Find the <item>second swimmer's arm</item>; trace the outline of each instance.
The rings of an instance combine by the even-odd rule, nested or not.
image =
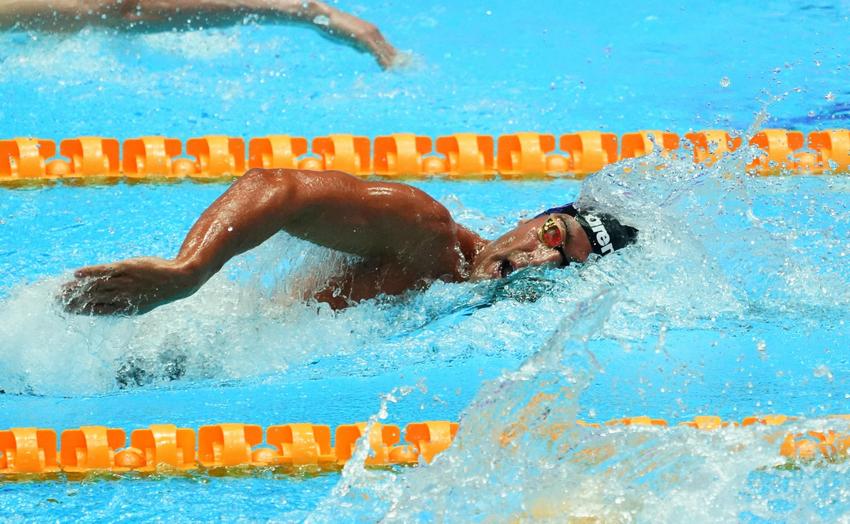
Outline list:
[[[363,47],[373,55],[383,68],[389,68],[393,63],[398,51],[384,38],[377,26],[318,0],[138,0],[127,4],[134,7],[124,15],[128,18],[166,17],[176,12],[189,13],[226,13],[238,11],[275,14],[312,24],[321,31]]]
[[[350,41],[363,47],[370,52],[384,69],[392,67],[398,52],[385,38],[377,27],[369,22],[342,11],[319,1],[312,1],[306,2],[294,0],[301,7],[292,15],[313,23],[330,34]],[[326,18],[327,24],[322,23]]]

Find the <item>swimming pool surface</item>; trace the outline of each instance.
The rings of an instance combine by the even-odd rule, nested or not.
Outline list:
[[[53,300],[57,287],[78,266],[138,255],[172,256],[197,215],[227,187],[220,184],[140,184],[0,190],[0,397],[0,427],[37,426],[65,429],[92,423],[132,429],[163,421],[189,427],[221,422],[343,424],[379,416],[397,424],[430,419],[461,420],[459,440],[430,466],[396,471],[347,468],[344,472],[294,478],[267,472],[239,478],[206,476],[0,483],[0,512],[10,520],[71,520],[482,521],[495,522],[597,517],[606,522],[843,521],[850,513],[846,462],[785,468],[767,427],[698,432],[680,428],[580,428],[574,422],[646,414],[676,423],[705,413],[736,421],[753,414],[780,413],[800,417],[781,432],[849,426],[823,416],[849,412],[850,177],[744,177],[748,152],[743,150],[711,169],[657,157],[611,168],[587,180],[460,182],[439,179],[414,183],[443,202],[461,222],[492,238],[542,209],[580,197],[613,207],[641,228],[641,242],[621,254],[579,267],[525,271],[499,283],[436,285],[409,296],[371,300],[340,313],[289,299],[303,274],[321,270],[332,254],[283,235],[233,261],[195,296],[135,318],[96,318],[64,315]],[[309,137],[340,131],[374,136],[403,130],[432,136],[462,131],[482,132],[670,129],[847,128],[849,48],[846,35],[850,4],[777,1],[768,7],[727,2],[713,4],[512,2],[446,3],[337,3],[380,25],[391,42],[412,52],[411,66],[383,74],[368,56],[329,42],[308,28],[246,23],[191,31],[129,34],[94,28],[63,36],[15,31],[0,33],[0,135],[58,139],[88,134],[126,138],[154,133],[185,138],[216,133],[247,137],[282,132]]]

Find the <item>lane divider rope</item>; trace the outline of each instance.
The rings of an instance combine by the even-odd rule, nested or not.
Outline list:
[[[656,151],[663,157],[690,157],[696,163],[713,164],[724,155],[741,147],[742,139],[723,130],[709,130],[686,133],[683,137],[667,131],[645,130],[621,135],[597,131],[583,131],[560,135],[532,132],[521,132],[495,137],[476,133],[461,133],[435,138],[405,133],[374,137],[335,134],[314,138],[310,149],[306,138],[287,135],[273,135],[249,139],[247,159],[243,138],[217,135],[191,138],[183,145],[179,139],[160,136],[127,139],[122,144],[115,138],[82,137],[60,140],[58,151],[54,141],[35,138],[0,139],[0,185],[39,183],[61,180],[80,183],[102,183],[119,180],[158,180],[172,178],[207,180],[225,179],[241,175],[250,168],[284,168],[312,170],[341,170],[355,175],[394,178],[437,176],[486,179],[496,176],[515,179],[564,175],[581,178],[619,160],[638,158]],[[812,132],[806,137],[799,130],[763,129],[748,142],[763,151],[745,167],[748,173],[760,175],[847,173],[850,169],[850,129],[836,129]]]
[[[101,426],[86,426],[62,431],[58,448],[56,430],[40,428],[14,428],[0,431],[0,478],[11,479],[56,473],[127,472],[132,471],[165,473],[214,468],[253,467],[302,467],[339,468],[352,458],[356,443],[367,432],[367,423],[339,425],[336,429],[332,447],[330,426],[305,423],[274,425],[266,428],[264,443],[262,426],[238,422],[201,426],[198,431],[169,424],[158,424],[132,431],[128,448],[124,429]],[[400,444],[402,434],[398,425],[373,423],[367,436],[370,452],[364,463],[368,466],[415,465],[422,461],[429,463],[452,444],[459,427],[457,423],[446,421],[428,421],[408,424],[404,430],[405,444]],[[846,458],[850,452],[850,431],[838,432],[831,430],[800,433],[777,433],[766,437],[771,443],[780,442],[779,455],[792,461],[826,460],[831,462]],[[725,421],[715,416],[699,416],[678,425],[707,431],[736,426],[744,427],[756,425],[779,426],[796,419],[783,415],[750,416],[739,422]],[[642,426],[669,427],[666,420],[640,416],[611,420],[602,424],[577,421],[580,426],[599,429],[620,426]],[[518,429],[509,426],[500,436],[500,444],[505,447],[516,438]],[[850,415],[834,415],[828,418],[841,419],[850,424]]]

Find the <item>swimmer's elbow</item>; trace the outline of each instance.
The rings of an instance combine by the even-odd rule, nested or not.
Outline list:
[[[331,13],[329,6],[317,0],[298,0],[294,2],[283,2],[279,7],[285,14],[306,20],[311,21],[318,16],[329,16]]]

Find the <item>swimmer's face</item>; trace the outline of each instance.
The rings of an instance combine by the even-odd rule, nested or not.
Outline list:
[[[590,254],[590,245],[584,232],[573,217],[563,213],[535,218],[521,223],[511,231],[486,245],[477,255],[473,263],[471,278],[475,280],[502,278],[519,269],[526,267],[548,265],[559,266],[572,262],[584,262]],[[562,246],[563,254],[557,249],[546,245],[540,238],[540,231],[550,216],[562,224],[566,235]]]

